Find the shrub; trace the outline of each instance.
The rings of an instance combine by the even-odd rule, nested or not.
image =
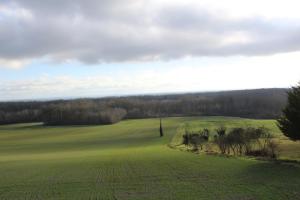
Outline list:
[[[221,153],[224,154],[226,153],[227,147],[226,136],[224,135],[222,136],[215,136],[214,140],[218,147]]]
[[[203,151],[203,145],[208,142],[210,133],[208,129],[201,130],[197,132],[195,131],[190,131],[186,126],[185,130],[185,134],[183,135],[183,139],[182,144],[186,145],[187,146],[191,145],[193,149],[193,151],[199,151],[199,146],[201,151],[202,149]]]
[[[220,135],[220,137],[225,135],[226,133],[226,128],[223,126],[218,128],[217,127],[216,131],[218,135],[219,137]]]
[[[224,154],[226,153],[227,148],[227,144],[225,140],[226,140],[226,128],[222,126],[223,127],[220,127],[216,129],[217,135],[214,136],[214,141],[218,147],[221,153]]]

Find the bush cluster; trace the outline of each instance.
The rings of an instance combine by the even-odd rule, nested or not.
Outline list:
[[[217,146],[220,153],[230,155],[237,155],[260,156],[265,157],[276,158],[278,154],[278,145],[273,138],[269,130],[263,127],[257,128],[234,128],[228,131],[225,127],[219,127],[215,132],[212,142],[214,144]],[[191,146],[193,151],[199,151],[203,150],[203,145],[209,146],[210,131],[206,129],[198,131],[190,131],[186,128],[183,138],[183,144],[187,146]]]
[[[226,128],[220,128],[216,129],[217,135],[214,136],[214,140],[222,154],[246,155],[258,156],[262,156],[267,157],[276,158],[277,154],[277,145],[269,131],[269,130],[263,127],[258,128],[234,128],[226,133]]]

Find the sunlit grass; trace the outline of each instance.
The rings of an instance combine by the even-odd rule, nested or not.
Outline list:
[[[81,126],[45,127],[40,124],[23,124],[4,126],[0,126],[0,199],[109,199],[173,199],[295,199],[299,198],[300,170],[298,166],[279,164],[254,160],[237,158],[228,158],[217,156],[197,155],[172,149],[167,146],[173,139],[179,125],[188,122],[192,125],[213,128],[218,121],[229,126],[238,126],[245,123],[249,125],[265,126],[271,129],[276,134],[280,135],[273,121],[256,121],[233,118],[211,117],[194,117],[190,118],[168,118],[163,120],[165,137],[159,138],[159,119],[127,120],[114,125],[104,126]],[[285,156],[297,156],[298,147],[292,147],[287,140]]]

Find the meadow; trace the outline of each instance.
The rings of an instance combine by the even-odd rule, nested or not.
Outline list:
[[[200,155],[174,149],[168,146],[178,142],[181,136],[177,134],[177,129],[181,124],[188,123],[192,126],[213,129],[221,124],[231,127],[240,126],[264,126],[270,129],[280,142],[280,159],[292,159],[296,160],[300,158],[300,143],[292,142],[281,135],[273,120],[255,120],[236,118],[212,117],[182,117],[180,118],[167,118],[163,119],[164,135],[163,139],[159,137],[159,119],[126,120],[114,125],[96,126],[44,126],[40,123],[5,125],[0,126],[0,199],[24,199],[33,200],[56,199],[103,199],[107,200],[174,199],[196,200],[203,199],[300,199],[300,168],[298,164],[277,163],[240,157],[227,157],[216,155]]]

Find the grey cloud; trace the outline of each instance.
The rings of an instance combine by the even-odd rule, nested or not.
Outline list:
[[[174,59],[186,56],[219,56],[242,55],[261,55],[300,50],[300,25],[297,21],[288,23],[284,21],[268,20],[258,17],[239,19],[230,18],[223,13],[216,13],[204,8],[188,6],[182,7],[176,6],[166,7],[148,6],[147,0],[137,1],[131,0],[127,1],[107,0],[98,1],[94,0],[68,0],[64,1],[56,0],[16,0],[12,1],[5,1],[1,4],[8,9],[13,10],[23,9],[32,15],[28,17],[0,14],[0,60],[37,59],[44,57],[48,57],[55,61],[63,61],[67,59],[76,60],[86,63],[109,62],[138,61],[160,59]],[[248,40],[243,42],[233,36],[237,33],[244,35]],[[225,42],[229,39],[236,40],[233,42]]]

